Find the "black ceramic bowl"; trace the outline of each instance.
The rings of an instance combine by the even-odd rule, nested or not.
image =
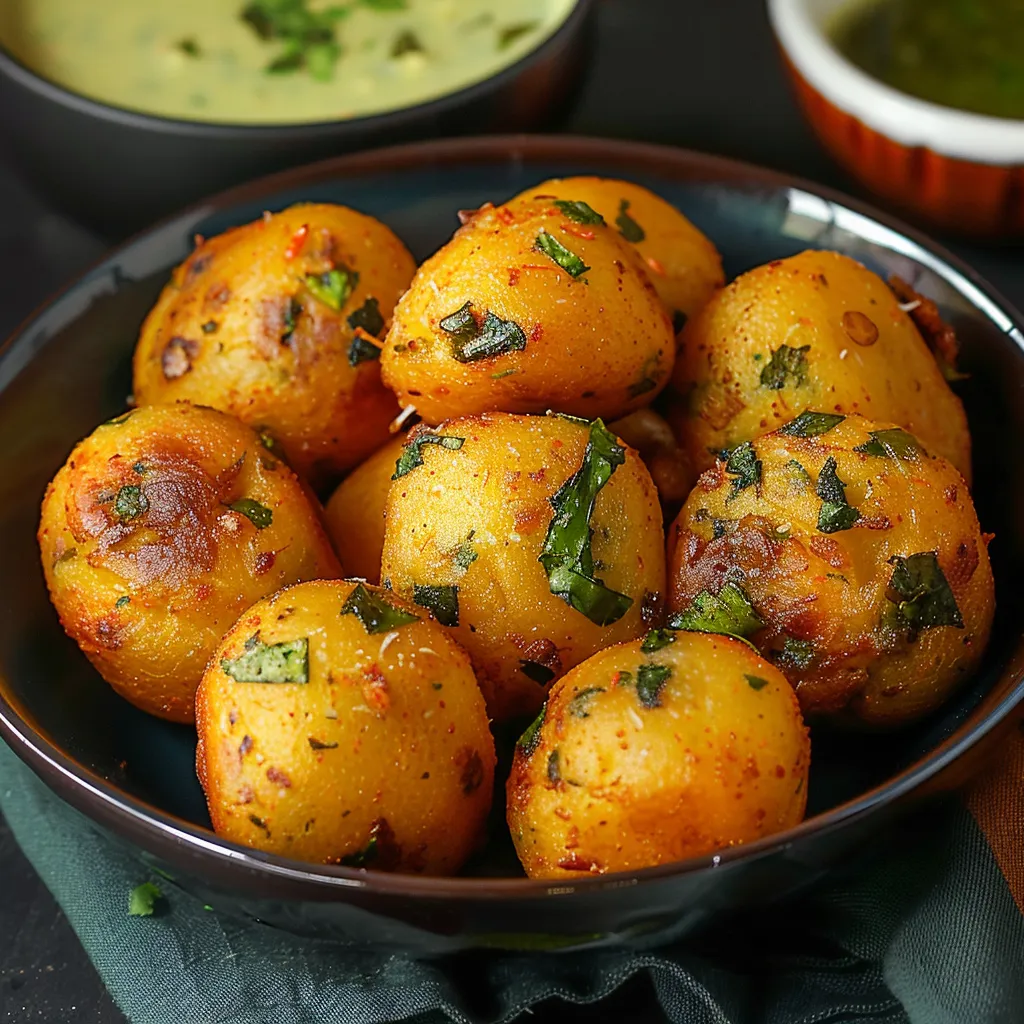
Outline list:
[[[219,124],[162,118],[104,104],[69,91],[36,74],[0,47],[0,131],[4,153],[20,167],[25,177],[65,211],[110,238],[119,238],[199,198],[257,176],[310,161],[393,143],[468,133],[520,131],[540,128],[562,108],[581,79],[592,26],[593,0],[578,0],[570,15],[552,35],[518,62],[483,81],[430,102],[370,116],[329,122],[270,126]]]
[[[1024,695],[1020,579],[1024,561],[1024,407],[1024,338],[1018,316],[974,273],[920,235],[843,198],[775,173],[678,150],[584,139],[510,137],[421,144],[348,157],[283,174],[225,194],[171,219],[115,252],[26,323],[0,354],[0,692],[0,734],[57,793],[151,864],[220,910],[250,915],[290,930],[427,954],[480,946],[557,948],[674,937],[723,910],[766,903],[808,884],[854,854],[909,804],[961,785],[1009,726]],[[983,527],[997,533],[992,548],[1000,611],[983,670],[939,713],[907,730],[882,736],[814,734],[808,820],[793,830],[744,847],[640,872],[555,883],[525,880],[517,869],[497,802],[489,856],[461,878],[422,878],[307,865],[233,846],[212,835],[193,768],[194,734],[190,729],[147,717],[113,694],[63,633],[46,597],[34,535],[42,489],[77,439],[122,408],[130,385],[129,361],[138,326],[173,265],[188,253],[194,233],[206,236],[301,199],[344,202],[385,220],[422,259],[448,238],[457,223],[455,211],[506,197],[549,176],[584,172],[632,178],[666,196],[716,241],[729,275],[809,247],[837,248],[884,274],[897,273],[938,303],[961,337],[969,379],[962,387],[974,435],[976,498]]]

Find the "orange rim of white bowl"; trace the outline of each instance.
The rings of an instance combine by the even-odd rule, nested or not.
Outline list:
[[[798,73],[828,101],[888,138],[909,147],[925,147],[937,153],[971,162],[1001,166],[1024,164],[1024,120],[1005,119],[952,109],[907,95],[867,75],[841,55],[828,38],[827,27],[838,11],[861,0],[767,0],[769,19],[781,48]]]

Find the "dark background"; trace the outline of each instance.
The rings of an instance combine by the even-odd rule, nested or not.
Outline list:
[[[573,133],[646,140],[722,154],[788,171],[857,194],[857,186],[826,157],[801,119],[785,81],[761,0],[598,0],[598,39],[593,61],[563,129]],[[123,1024],[124,1019],[110,999],[59,908],[21,854],[0,817],[0,1022],[16,1024]],[[34,307],[103,252],[104,242],[50,210],[5,164],[0,139],[0,337],[6,336]],[[580,1010],[562,1005],[541,1007],[531,1019],[538,1024],[604,1020],[653,1021],[661,1019],[648,982],[632,982],[599,1007]],[[1018,246],[984,247],[943,239],[1019,306],[1024,304],[1024,259]]]

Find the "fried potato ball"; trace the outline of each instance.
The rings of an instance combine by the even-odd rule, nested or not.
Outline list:
[[[137,409],[103,424],[78,445],[45,491],[38,537],[46,582],[63,626],[108,683],[131,703],[157,716],[180,722],[193,721],[195,691],[207,661],[224,632],[250,604],[283,586],[297,581],[341,575],[313,500],[291,470],[264,448],[258,435],[227,414],[183,403]]]
[[[537,712],[552,681],[603,646],[639,636],[663,606],[664,560],[661,514],[654,485],[638,454],[620,444],[601,422],[495,413],[449,421],[435,431],[415,427],[400,460],[388,499],[381,577],[398,593],[431,609],[469,653],[493,719]]]
[[[205,791],[215,832],[233,842],[301,860],[404,873],[454,874],[481,840],[492,796],[495,755],[484,705],[466,654],[424,611],[379,588],[349,581],[319,581],[292,586],[255,605],[238,620],[217,648],[203,678],[197,697],[197,772]]]
[[[600,651],[563,677],[552,690],[545,709],[519,742],[507,786],[507,820],[518,855],[529,877],[553,878],[631,870],[677,861],[755,840],[799,824],[805,812],[810,743],[793,690],[780,672],[737,639],[656,629],[647,638]]]
[[[897,296],[879,277],[848,257],[833,252],[808,251],[794,257],[769,263],[742,275],[715,296],[684,329],[672,383],[681,400],[674,421],[682,444],[688,447],[698,472],[710,467],[717,452],[777,428],[807,408],[862,415],[903,426],[970,480],[970,436],[962,404],[950,389],[931,352]]]
[[[662,505],[679,507],[691,491],[696,478],[688,450],[680,446],[669,423],[651,408],[642,408],[611,424],[609,429],[628,445],[638,451],[656,486]]]
[[[228,411],[253,427],[267,429],[281,441],[291,466],[318,484],[357,464],[388,439],[388,424],[399,412],[393,396],[380,382],[379,347],[394,306],[414,275],[415,263],[401,241],[382,223],[348,208],[324,204],[301,204],[202,242],[178,269],[143,324],[134,359],[134,393],[139,405],[185,400]]]
[[[956,469],[899,427],[836,414],[807,412],[780,429],[739,446],[701,477],[670,532],[670,605],[680,625],[746,636],[781,667],[795,687],[804,711],[881,726],[901,724],[938,707],[978,665],[988,640],[994,612],[993,581],[987,549],[966,484]]]
[[[725,282],[720,255],[713,243],[671,204],[642,186],[621,180],[582,176],[562,179],[550,179],[522,192],[518,198],[527,199],[552,196],[564,201],[585,203],[603,217],[607,224],[614,225],[620,235],[635,246],[663,303],[672,316],[675,329],[680,330],[687,320],[698,312]]]
[[[565,211],[551,200],[482,208],[419,271],[396,310],[381,359],[383,377],[404,406],[414,406],[426,422],[434,425],[447,418],[489,411],[538,412],[554,409],[582,416],[614,418],[650,402],[667,381],[672,368],[675,346],[671,322],[635,250],[593,212]]]
[[[406,441],[405,434],[395,438],[372,455],[345,478],[327,502],[325,509],[325,522],[328,533],[349,577],[364,579],[372,583],[379,583],[385,524],[385,510],[392,477]]]

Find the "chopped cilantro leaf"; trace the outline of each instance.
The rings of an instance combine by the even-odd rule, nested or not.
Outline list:
[[[497,46],[499,50],[504,50],[510,47],[521,37],[535,30],[540,23],[536,21],[527,21],[508,25],[499,29]]]
[[[297,325],[298,318],[302,312],[302,305],[293,297],[286,299],[283,309],[283,324],[284,330],[280,337],[282,343],[288,341],[292,336]]]
[[[467,541],[458,546],[455,550],[453,560],[456,566],[464,572],[467,571],[470,565],[477,560],[478,555],[468,537]]]
[[[359,332],[363,332],[373,337],[378,337],[383,330],[386,322],[380,312],[378,300],[372,296],[367,298],[364,304],[347,317],[347,323],[355,333],[348,352],[349,366],[356,366],[363,362],[380,359],[380,348]]]
[[[636,691],[641,704],[645,707],[651,709],[661,707],[661,694],[665,684],[672,674],[671,666],[646,663],[639,666],[637,673]]]
[[[123,485],[118,491],[114,500],[113,512],[121,522],[128,522],[142,515],[148,510],[149,504],[147,499],[138,485]]]
[[[582,259],[567,248],[556,238],[547,231],[542,230],[535,240],[535,247],[550,258],[562,269],[575,279],[591,269]]]
[[[359,274],[344,267],[337,267],[321,274],[307,274],[304,280],[306,288],[316,299],[335,311],[340,311],[358,283]]]
[[[519,663],[519,670],[530,679],[539,685],[545,685],[553,680],[555,674],[554,670],[538,662],[525,659],[521,659]]]
[[[259,531],[270,526],[273,520],[273,511],[254,499],[248,498],[242,498],[227,505],[230,509],[248,518]]]
[[[365,868],[369,865],[376,859],[378,851],[378,840],[376,835],[371,835],[365,847],[353,853],[342,856],[339,862],[344,866],[356,868]]]
[[[555,510],[539,558],[548,576],[550,591],[598,625],[608,625],[620,619],[634,602],[631,597],[611,590],[596,576],[591,544],[592,536],[591,520],[597,496],[617,467],[625,462],[625,450],[598,418],[589,425],[589,439],[580,468],[564,483],[550,500]]]
[[[938,561],[936,552],[930,551],[904,556],[894,556],[888,560],[894,567],[889,583],[887,597],[895,605],[900,621],[906,624],[909,633],[913,638],[920,630],[948,625],[963,630],[964,624],[960,610],[948,581]]]
[[[669,629],[652,629],[646,636],[641,645],[641,651],[645,653],[651,653],[660,650],[676,641],[676,636],[674,631]]]
[[[725,503],[732,501],[742,491],[751,486],[755,486],[759,494],[762,475],[762,461],[757,458],[757,454],[752,442],[746,441],[735,447],[725,455],[725,471],[736,478],[731,481],[731,489]]]
[[[406,443],[400,456],[396,463],[395,471],[391,479],[395,481],[423,464],[422,446],[428,444],[437,445],[448,450],[458,450],[463,446],[465,439],[448,435],[441,435],[423,431],[410,438]]]
[[[359,620],[368,634],[386,633],[419,620],[418,616],[391,603],[385,596],[370,589],[360,582],[353,590],[342,606],[340,615],[354,614]]]
[[[645,241],[646,235],[644,230],[628,212],[631,203],[624,198],[620,200],[618,215],[616,219],[616,224],[621,235],[629,242],[636,244]]]
[[[787,636],[784,641],[783,646],[778,658],[781,664],[798,669],[803,669],[809,666],[814,656],[814,645],[809,641]]]
[[[181,39],[175,43],[175,48],[186,56],[195,59],[199,58],[202,54],[201,49],[195,37],[190,36]]]
[[[201,329],[204,334],[208,334],[215,333],[218,329],[218,322],[211,320],[205,322],[201,325]]]
[[[453,627],[459,625],[459,589],[457,585],[439,585],[413,584],[413,599],[415,603],[430,610],[442,625]]]
[[[263,644],[256,634],[246,641],[242,655],[232,659],[222,659],[220,663],[222,670],[237,682],[250,683],[307,683],[309,677],[308,638],[304,637],[295,640],[272,644]]]
[[[410,29],[405,29],[398,33],[391,46],[390,55],[392,59],[397,59],[409,53],[423,53],[425,49],[418,35]]]
[[[819,436],[829,431],[844,421],[845,416],[820,412],[804,411],[796,418],[779,428],[778,433],[805,438]]]
[[[671,617],[668,624],[671,629],[720,634],[743,638],[750,636],[764,625],[762,618],[753,607],[745,592],[736,583],[726,583],[715,596],[705,589],[697,594],[688,609]]]
[[[159,887],[151,882],[145,882],[133,889],[129,895],[128,913],[132,916],[151,916],[154,912],[156,902],[162,898],[163,894]]]
[[[482,323],[473,337],[456,336],[452,341],[452,349],[455,359],[462,363],[466,363],[524,350],[527,344],[526,334],[514,320],[503,320],[491,312],[487,312]]]
[[[806,353],[811,349],[809,345],[793,348],[784,344],[772,352],[771,360],[763,368],[760,375],[760,385],[773,390],[780,390],[789,383],[798,387],[806,382],[807,372]]]
[[[554,205],[569,219],[577,223],[588,225],[605,225],[604,218],[585,202],[568,200],[555,200]]]
[[[547,764],[547,776],[549,781],[557,785],[562,782],[560,767],[560,752],[558,747],[550,751]]]
[[[869,431],[871,440],[855,447],[854,451],[873,456],[908,461],[916,461],[923,455],[927,454],[916,438],[906,431],[899,428],[892,428],[876,431]]]
[[[122,595],[124,596],[119,597],[115,603],[114,607],[119,610],[127,606],[131,601],[131,597],[127,595]]]
[[[338,748],[339,744],[336,742],[328,743],[311,736],[308,739],[308,743],[311,749],[315,751],[319,751]]]
[[[759,691],[768,685],[768,680],[756,675],[745,674],[745,678],[752,689]]]
[[[567,707],[570,714],[574,717],[582,719],[589,717],[591,704],[598,694],[606,692],[605,687],[589,687],[579,692],[572,698]]]
[[[546,703],[536,717],[521,735],[517,744],[525,756],[530,757],[539,745],[541,729],[544,723],[546,712]]]
[[[848,504],[845,495],[845,483],[837,476],[837,463],[834,457],[829,456],[819,474],[815,492],[823,501],[819,514],[817,527],[820,532],[832,533],[850,529],[860,518],[859,511]]]

